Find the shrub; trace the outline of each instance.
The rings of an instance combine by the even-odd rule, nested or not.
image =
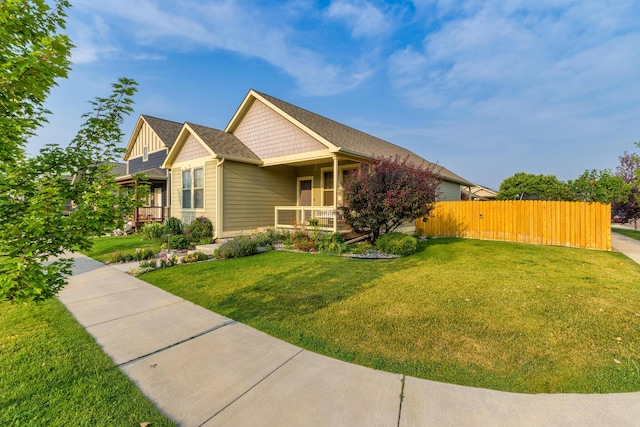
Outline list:
[[[296,231],[293,235],[291,239],[294,249],[296,250],[308,252],[316,249],[316,242],[311,238],[307,232],[303,231]]]
[[[169,249],[177,250],[181,250],[188,249],[191,247],[191,242],[183,235],[174,235],[170,237],[169,244]]]
[[[347,249],[342,236],[338,233],[329,233],[320,235],[320,240],[316,243],[316,247],[319,252],[330,254],[334,254],[338,255],[344,253]]]
[[[414,254],[417,250],[417,239],[414,237],[406,234],[398,233],[389,233],[381,236],[374,242],[380,251],[390,254],[404,256]]]
[[[155,254],[152,248],[144,248],[142,249],[138,248],[133,255],[134,260],[138,261],[147,260],[153,258]]]
[[[178,235],[183,235],[183,225],[181,220],[177,218],[173,217],[168,217],[164,223],[165,231],[167,234]]]
[[[373,249],[373,245],[368,241],[364,241],[356,243],[349,249],[351,249],[351,253],[358,254],[365,254],[369,252],[369,251]]]
[[[237,258],[256,254],[258,246],[256,241],[246,236],[241,236],[225,242],[215,251],[215,257],[224,259],[233,258]]]
[[[126,258],[130,255],[129,254],[125,254],[119,251],[114,251],[110,256],[108,263],[118,263],[125,262]]]
[[[140,263],[139,267],[142,268],[144,268],[151,267],[155,269],[157,266],[157,262],[154,258],[153,260],[144,261]]]
[[[156,270],[155,269],[155,267],[135,267],[137,268],[130,269],[127,273],[135,277],[148,272]]]
[[[199,251],[197,251],[192,253],[188,254],[182,258],[182,263],[189,263],[207,260],[211,257]]]
[[[162,240],[165,231],[165,227],[159,223],[147,223],[142,227],[141,232],[144,239],[149,240],[153,240],[157,241]]]
[[[190,224],[186,227],[185,234],[188,239],[194,242],[204,242],[209,243],[213,235],[213,225],[211,221],[207,218],[203,216],[200,216]]]
[[[160,258],[159,268],[166,268],[171,267],[177,264],[178,262],[178,257],[174,255],[175,256],[164,256]]]

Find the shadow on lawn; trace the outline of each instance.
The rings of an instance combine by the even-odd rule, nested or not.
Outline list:
[[[300,268],[300,264],[291,266],[284,271],[266,275],[250,286],[238,289],[229,294],[216,305],[225,312],[225,315],[241,322],[254,321],[287,321],[303,316],[311,315],[317,311],[364,291],[372,286],[372,282],[384,272],[382,263],[368,261],[336,259],[326,263],[327,258],[314,255],[308,255],[314,261],[304,264],[306,268]]]

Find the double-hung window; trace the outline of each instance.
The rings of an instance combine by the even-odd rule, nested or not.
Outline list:
[[[204,206],[204,172],[203,168],[186,169],[182,171],[182,207],[188,209],[194,208],[195,209],[202,209]]]

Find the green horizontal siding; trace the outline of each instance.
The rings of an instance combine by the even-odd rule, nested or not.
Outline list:
[[[283,166],[263,168],[253,165],[229,161],[223,163],[223,181],[224,185],[223,194],[223,231],[227,232],[245,230],[252,230],[262,227],[273,226],[275,221],[274,206],[292,206],[296,204],[296,168]]]

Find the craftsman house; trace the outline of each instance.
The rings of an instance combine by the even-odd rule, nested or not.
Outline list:
[[[180,218],[187,224],[200,215],[212,219],[215,237],[225,237],[251,232],[263,227],[291,227],[314,220],[321,229],[337,231],[342,227],[336,208],[341,202],[340,184],[343,178],[362,161],[379,156],[408,156],[411,161],[418,164],[431,164],[408,150],[257,91],[251,89],[223,131],[185,122],[160,168],[170,171],[170,196],[171,215]],[[440,200],[460,200],[460,185],[468,187],[475,185],[441,166],[433,165],[435,172],[443,179],[440,188]]]
[[[161,167],[166,158],[168,151],[176,139],[182,127],[181,123],[161,119],[146,115],[140,115],[126,149],[124,157],[126,164],[124,172],[115,179],[122,186],[133,187],[142,182],[149,187],[149,193],[145,205],[136,209],[131,216],[131,224],[135,229],[147,222],[161,222],[170,216],[169,205],[170,183],[168,171]]]

